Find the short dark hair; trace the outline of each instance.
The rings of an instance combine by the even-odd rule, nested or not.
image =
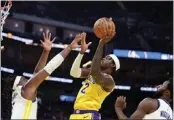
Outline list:
[[[167,87],[167,90],[168,88],[173,95],[173,80],[171,79],[169,79],[169,83],[170,82]]]
[[[169,83],[166,89],[170,90],[171,94],[171,97],[173,97],[173,80],[171,79],[169,79]],[[154,95],[153,97],[156,98],[158,98],[162,96],[165,90],[161,90],[163,91],[157,91]]]

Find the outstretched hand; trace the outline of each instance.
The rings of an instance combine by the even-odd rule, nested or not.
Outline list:
[[[52,47],[52,43],[55,41],[56,37],[53,38],[53,40],[51,40],[51,32],[50,34],[47,30],[46,34],[44,33],[43,32],[44,41],[40,40],[41,41],[41,45],[44,49],[46,51],[50,51]]]
[[[86,53],[85,52],[92,43],[93,42],[88,42],[90,43],[86,44],[86,33],[84,32],[80,35],[82,35],[81,45],[81,49],[80,53],[82,54]]]
[[[81,39],[82,41],[82,36],[83,35],[80,34],[76,35],[76,36],[70,45],[71,49],[79,48],[82,47],[78,44]]]

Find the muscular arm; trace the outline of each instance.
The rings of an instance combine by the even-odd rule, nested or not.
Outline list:
[[[45,67],[45,65],[46,65],[49,54],[49,51],[43,50],[42,54],[39,61],[36,66],[34,71],[34,75],[35,74]]]
[[[36,91],[39,85],[44,81],[46,77],[50,75],[57,67],[59,67],[66,57],[70,52],[71,51],[71,47],[69,46],[66,48],[58,54],[53,58],[51,60],[44,68],[44,69],[41,70],[31,78],[30,79],[28,82],[23,88],[22,96],[27,99],[29,100],[33,100],[36,96]]]
[[[113,90],[113,88],[115,85],[113,78],[108,75],[103,75],[105,74],[101,73],[100,68],[101,66],[101,62],[100,62],[102,58],[103,52],[104,43],[100,41],[94,56],[92,62],[91,70],[91,74],[93,77],[96,83],[102,86],[105,91],[109,92]]]
[[[140,102],[138,106],[136,111],[129,117],[131,118],[129,118],[123,113],[122,109],[121,109],[117,107],[115,109],[117,115],[119,119],[134,119],[132,120],[137,119],[143,119],[145,115],[150,113],[156,109],[157,107],[157,103],[158,105],[157,101],[154,100],[150,98],[146,98]]]

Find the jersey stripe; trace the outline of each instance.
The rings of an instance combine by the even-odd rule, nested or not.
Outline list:
[[[31,111],[32,105],[32,101],[28,100],[26,102],[26,106],[24,111],[24,115],[22,119],[26,119],[24,120],[28,119]]]
[[[32,104],[33,106],[32,101],[30,101],[30,106],[28,111],[28,115],[27,113],[26,117],[28,120],[32,109]]]

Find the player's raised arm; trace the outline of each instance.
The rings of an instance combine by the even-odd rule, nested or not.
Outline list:
[[[105,91],[110,92],[112,91],[114,86],[115,86],[114,80],[113,79],[110,75],[104,74],[101,72],[101,62],[100,62],[102,58],[103,54],[103,49],[104,45],[108,42],[114,37],[115,33],[116,32],[112,32],[111,35],[109,35],[106,37],[100,40],[96,51],[92,61],[91,71],[91,75],[92,75],[96,83],[100,85],[104,88]]]
[[[158,105],[157,100],[154,100],[150,98],[146,98],[140,102],[138,106],[136,111],[132,114],[130,118],[129,118],[123,113],[123,109],[126,108],[126,98],[122,96],[121,96],[117,98],[115,105],[115,110],[117,115],[120,120],[127,119],[133,119],[131,120],[138,119],[143,119],[145,115],[156,109]]]
[[[52,43],[53,43],[56,37],[55,36],[51,42],[51,32],[50,34],[47,30],[46,35],[44,32],[43,35],[44,41],[41,40],[41,46],[44,48],[41,56],[39,61],[36,66],[34,72],[34,74],[38,72],[45,67],[45,66],[47,62],[48,57],[52,47]]]
[[[85,78],[89,75],[90,71],[89,69],[85,68],[80,68],[81,62],[85,52],[88,48],[91,43],[90,41],[87,45],[86,42],[86,33],[82,33],[81,49],[81,51],[80,52],[74,61],[70,71],[70,75],[74,77],[75,78]]]
[[[23,88],[22,95],[25,98],[29,100],[33,100],[34,99],[36,95],[36,91],[39,85],[44,81],[46,77],[50,75],[53,71],[59,67],[66,57],[70,52],[72,49],[80,47],[78,44],[78,42],[82,39],[81,36],[82,35],[77,35],[75,39],[74,39],[70,45],[63,50],[53,58],[52,58],[46,66],[41,70],[37,73],[31,78],[29,80]]]

